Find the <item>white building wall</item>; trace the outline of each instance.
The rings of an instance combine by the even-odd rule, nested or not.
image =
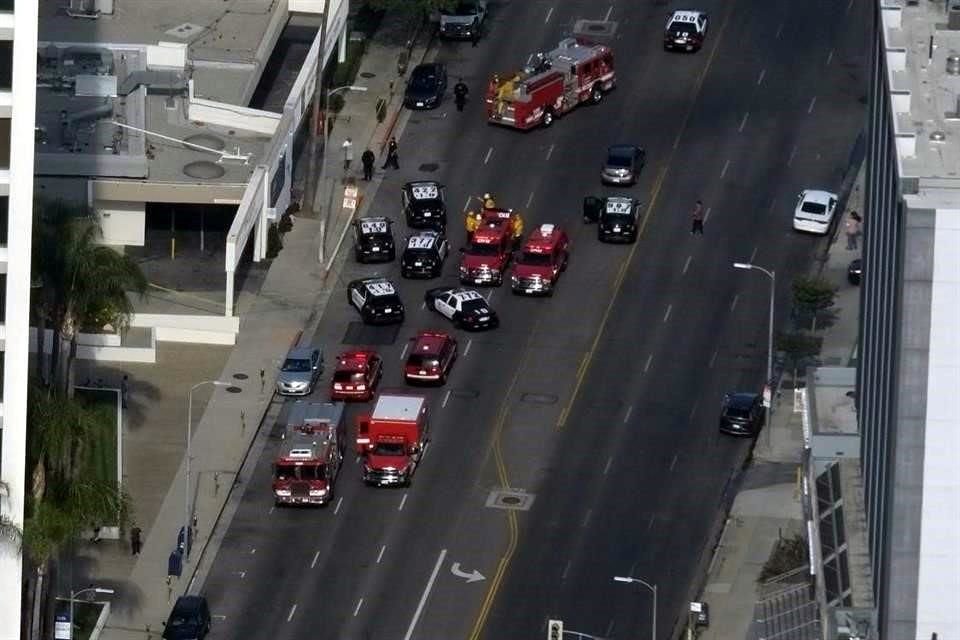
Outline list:
[[[960,251],[960,210],[937,210],[934,239],[934,266],[931,296],[931,313],[922,495],[916,639],[928,640],[934,634],[943,639],[960,637],[960,609],[957,605],[960,592],[960,547],[957,542],[960,529],[960,476],[957,472],[956,454],[960,449],[960,417],[956,409],[957,392],[960,388]]]
[[[6,302],[2,411],[2,456],[0,460],[0,477],[10,490],[0,502],[0,512],[22,527],[24,511],[26,429],[30,281],[36,82],[38,0],[16,0],[13,21],[12,117],[10,170]],[[0,629],[0,640],[20,638],[21,610],[22,558],[18,550],[4,549],[0,554]]]

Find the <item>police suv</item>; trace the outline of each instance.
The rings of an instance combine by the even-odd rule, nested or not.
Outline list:
[[[376,262],[389,262],[395,259],[396,253],[392,229],[392,222],[387,217],[364,217],[353,222],[355,240],[354,244],[356,259],[359,263]]]
[[[639,200],[626,196],[612,196],[604,198],[585,197],[583,208],[585,222],[598,222],[598,240],[608,242],[635,242],[638,237],[640,212],[642,204]]]
[[[446,258],[449,252],[449,246],[444,234],[436,231],[421,231],[410,236],[401,257],[401,275],[406,278],[434,278],[440,275]]]
[[[348,285],[347,295],[349,304],[356,308],[364,322],[368,324],[386,324],[403,322],[405,311],[404,306],[393,283],[384,277],[373,277],[351,281]]]
[[[443,231],[447,222],[447,215],[444,197],[444,190],[442,185],[434,181],[415,181],[406,183],[402,190],[402,209],[408,225],[413,228],[426,228]]]
[[[706,13],[700,11],[678,10],[672,13],[666,24],[664,36],[664,50],[682,50],[690,52],[698,50],[702,47],[708,28],[708,18]]]

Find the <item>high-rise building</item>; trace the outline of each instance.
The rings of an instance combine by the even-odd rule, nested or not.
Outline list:
[[[22,528],[24,512],[27,391],[29,340],[29,303],[31,287],[31,250],[38,11],[38,0],[0,0],[0,324],[0,385],[0,481],[4,482],[0,495],[0,513],[6,521]],[[0,541],[6,546],[0,552],[0,640],[14,640],[20,637],[22,575],[23,565],[20,550]]]

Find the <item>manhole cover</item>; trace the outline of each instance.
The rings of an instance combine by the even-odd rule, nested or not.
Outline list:
[[[221,166],[213,162],[207,161],[197,161],[188,164],[183,167],[183,173],[192,178],[208,180],[221,178],[225,173],[225,169]]]
[[[250,377],[247,374],[243,373],[236,373],[232,375],[232,377],[237,380],[246,380]]]
[[[225,147],[224,142],[218,137],[208,134],[195,134],[184,139],[185,142],[204,147],[221,150]]]
[[[575,35],[580,34],[584,34],[596,37],[612,37],[616,31],[617,23],[613,21],[579,20],[575,23],[573,31]]]
[[[435,172],[439,167],[439,163],[424,163],[419,166],[419,170],[423,172]]]
[[[558,399],[556,395],[549,394],[525,393],[521,395],[521,401],[534,404],[547,405],[551,405],[556,403]]]
[[[399,325],[381,326],[376,326],[366,325],[361,322],[350,322],[341,343],[348,344],[378,346],[391,345],[395,343],[399,330]]]
[[[486,507],[493,508],[517,510],[526,511],[530,509],[534,500],[534,494],[530,494],[520,490],[507,489],[493,491],[489,494],[485,504]]]
[[[372,78],[376,77],[376,73],[366,72],[361,72],[359,75],[364,78]]]
[[[241,388],[236,386],[235,386],[230,386],[226,388],[226,392],[235,394],[243,392]]]

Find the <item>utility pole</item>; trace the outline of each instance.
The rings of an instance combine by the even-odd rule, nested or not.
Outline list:
[[[324,117],[324,122],[320,123],[321,103],[324,97],[323,82],[324,60],[328,30],[330,0],[324,0],[323,14],[318,51],[313,100],[311,135],[309,149],[309,160],[307,182],[304,194],[304,206],[310,208],[316,216],[319,212],[317,208],[318,194],[321,190],[319,183],[318,158],[320,151],[318,142],[322,130],[325,139],[326,129],[328,125]],[[326,148],[323,150],[325,162]],[[324,237],[320,242],[326,242]]]

